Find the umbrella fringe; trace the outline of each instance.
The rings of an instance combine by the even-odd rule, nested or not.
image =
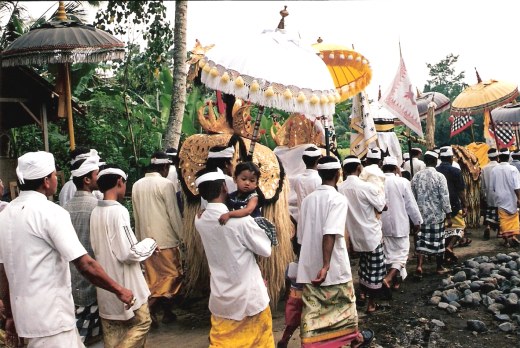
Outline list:
[[[75,49],[71,51],[65,52],[57,50],[55,51],[48,51],[36,53],[34,52],[20,53],[2,57],[1,62],[3,67],[7,67],[23,65],[38,65],[53,64],[76,63],[97,63],[102,61],[115,60],[120,60],[124,59],[125,53],[124,48],[114,50],[113,48],[101,50],[97,49],[85,48],[87,49]]]

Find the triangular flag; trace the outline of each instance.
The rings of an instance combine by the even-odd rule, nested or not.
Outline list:
[[[370,114],[370,108],[368,103],[368,99],[365,92],[360,92],[353,98],[353,102],[351,120],[351,142],[350,146],[351,154],[361,158],[366,154],[370,143],[377,140],[377,134],[373,118]]]
[[[417,134],[422,137],[423,135],[416,99],[402,56],[400,58],[400,64],[397,72],[392,84],[385,94],[381,98],[380,103],[384,105],[394,116],[398,118],[408,127]]]

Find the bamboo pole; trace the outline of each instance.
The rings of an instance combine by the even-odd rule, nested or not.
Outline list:
[[[65,91],[66,97],[67,119],[68,127],[70,143],[70,150],[74,150],[75,148],[74,126],[73,125],[72,104],[71,99],[72,99],[70,79],[70,64],[66,63],[64,66],[65,76]]]

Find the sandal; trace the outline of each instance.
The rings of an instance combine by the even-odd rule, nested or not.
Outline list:
[[[444,275],[450,271],[450,270],[443,267],[443,268],[437,270],[436,273],[438,275]]]
[[[469,238],[465,237],[466,238],[463,238],[454,246],[459,247],[464,247],[469,246],[472,242],[473,241]]]
[[[369,347],[375,336],[375,334],[373,330],[369,329],[365,329],[359,332],[363,338],[363,342],[362,342],[358,345],[354,345],[353,341],[350,347],[355,348],[365,348]]]
[[[368,308],[367,307],[366,314],[369,315],[374,314],[376,312],[383,312],[387,310],[390,306],[386,306],[378,304],[375,304],[375,308],[372,310],[368,310]]]

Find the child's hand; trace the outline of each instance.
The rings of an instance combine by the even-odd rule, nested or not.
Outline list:
[[[197,217],[200,219],[205,210],[206,209],[204,209],[200,210],[197,214]]]
[[[222,225],[224,225],[230,218],[230,217],[229,213],[224,213],[226,214],[221,215],[219,219],[219,223]]]

